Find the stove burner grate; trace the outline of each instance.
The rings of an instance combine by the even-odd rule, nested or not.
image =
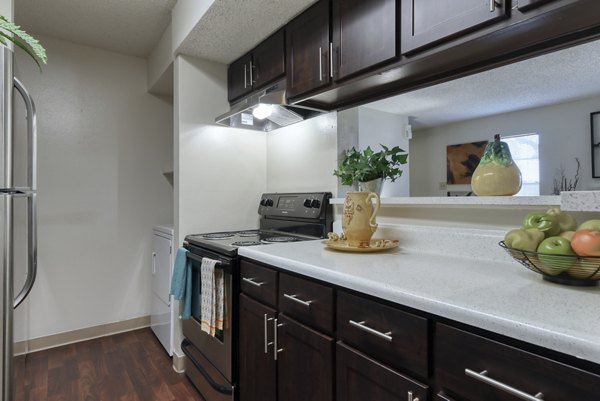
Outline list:
[[[232,246],[248,246],[257,245],[261,245],[262,243],[258,241],[239,241],[231,243]]]
[[[241,237],[250,237],[255,236],[259,234],[259,231],[257,230],[244,230],[246,231],[241,231],[237,232],[237,235]]]
[[[211,233],[207,234],[204,234],[200,236],[204,239],[215,240],[219,240],[229,238],[234,236],[234,234],[230,233]]]
[[[270,243],[290,242],[298,241],[299,239],[295,237],[285,236],[276,236],[274,237],[268,237],[262,240],[265,242]]]

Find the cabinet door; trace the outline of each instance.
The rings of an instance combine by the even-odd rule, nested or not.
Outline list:
[[[329,1],[321,0],[291,22],[286,29],[286,56],[287,86],[288,96],[293,97],[305,94],[330,84],[329,55]]]
[[[232,102],[244,95],[249,94],[252,90],[252,85],[250,72],[251,62],[252,61],[251,54],[247,54],[229,65],[228,72],[228,98],[229,102]]]
[[[275,311],[257,302],[242,294],[240,298],[239,331],[239,401],[276,401],[276,363],[274,359],[272,345],[267,345],[273,338],[274,331],[273,326]]]
[[[334,340],[294,321],[282,315],[279,315],[278,342],[278,390],[278,399],[288,401],[333,401],[333,352]]]
[[[338,342],[336,349],[337,400],[338,401],[357,401],[370,400],[385,401],[428,400],[428,387],[396,372],[382,364]]]
[[[402,52],[406,53],[434,43],[460,35],[494,23],[509,16],[509,8],[506,0],[417,0],[401,0],[402,35],[401,44]]]
[[[398,54],[397,40],[399,40],[399,34],[397,30],[398,10],[398,0],[333,0],[333,45],[334,77],[339,80],[374,66],[395,59]]]
[[[269,83],[274,81],[285,74],[284,34],[283,29],[265,40],[253,50],[253,62],[252,67],[253,87],[257,89]]]

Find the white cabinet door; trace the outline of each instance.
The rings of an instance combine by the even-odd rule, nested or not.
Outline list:
[[[171,274],[172,248],[172,239],[164,237],[155,233],[153,237],[153,268],[152,288],[154,293],[164,302],[168,305],[170,305],[170,299],[169,295]]]

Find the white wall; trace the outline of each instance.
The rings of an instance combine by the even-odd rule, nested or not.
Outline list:
[[[493,139],[494,134],[509,135],[532,133],[538,133],[540,137],[540,194],[552,194],[554,174],[563,165],[569,177],[574,175],[576,167],[575,156],[580,159],[582,167],[580,184],[577,190],[596,189],[600,188],[600,180],[591,179],[590,120],[590,112],[600,111],[600,98],[596,97],[576,101],[537,108],[455,123],[415,132],[411,144],[411,156],[410,161],[412,172],[410,179],[412,196],[445,196],[446,190],[439,190],[439,182],[446,182],[446,145]]]
[[[172,106],[169,102],[146,93],[146,64],[144,60],[48,38],[40,38],[48,50],[49,63],[40,74],[34,63],[21,52],[17,52],[16,71],[35,99],[38,112],[39,234],[39,271],[37,281],[30,298],[30,337],[34,338],[149,315],[152,224],[172,222],[172,188],[163,175],[164,167],[172,164]]]
[[[193,233],[256,228],[258,224],[257,206],[261,195],[266,189],[266,133],[215,126],[214,118],[228,109],[225,65],[178,55],[175,61],[174,91],[175,107],[174,153],[175,163],[175,225],[176,243],[181,243],[185,235]],[[176,353],[181,354],[178,349],[181,341],[180,322],[175,320],[175,339]]]
[[[266,180],[268,192],[301,192],[324,191],[335,193],[337,185],[337,178],[332,174],[336,167],[337,153],[337,113],[329,113],[267,133],[267,173]]]

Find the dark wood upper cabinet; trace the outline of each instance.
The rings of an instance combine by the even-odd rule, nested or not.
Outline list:
[[[550,2],[557,1],[555,0],[518,0],[517,3],[517,7],[519,11],[527,11]]]
[[[407,53],[435,43],[461,35],[509,17],[510,12],[507,0],[454,0],[450,1],[428,0],[401,0],[401,43],[402,53]]]
[[[276,363],[273,356],[273,346],[267,346],[265,351],[265,343],[272,341],[274,332],[271,324],[264,325],[266,319],[275,319],[275,311],[257,302],[242,294],[240,298],[239,331],[239,373],[240,401],[276,401]],[[269,320],[268,323],[274,320]]]
[[[320,0],[286,26],[286,55],[287,89],[288,97],[292,98],[308,93],[330,84],[330,65],[329,61],[330,39],[329,34],[330,26],[329,21],[330,13],[328,0]]]
[[[256,47],[253,51],[253,62],[252,66],[253,88],[258,89],[269,83],[274,81],[285,74],[284,30],[281,30],[268,38]]]
[[[332,22],[333,42],[333,63],[334,79],[340,80],[370,68],[395,59],[399,54],[398,45],[399,38],[398,25],[398,16],[399,0],[333,0]]]
[[[279,315],[278,342],[278,347],[281,351],[278,355],[278,401],[332,401],[334,397],[334,377],[333,358],[334,340],[331,338],[298,323],[282,315]]]
[[[230,64],[228,68],[228,100],[231,102],[251,92],[252,88],[250,70],[252,62],[252,58],[250,52],[239,59]]]

